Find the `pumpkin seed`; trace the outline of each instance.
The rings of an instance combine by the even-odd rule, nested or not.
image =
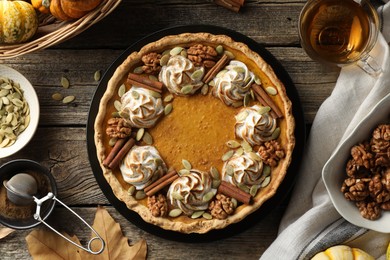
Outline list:
[[[273,96],[277,94],[277,92],[276,88],[275,88],[271,86],[267,87],[265,88],[267,89],[265,89],[267,93]]]
[[[258,186],[257,185],[253,185],[250,189],[249,194],[253,197],[255,197],[257,193],[258,189]]]
[[[248,112],[244,110],[245,111],[240,112],[239,114],[235,116],[236,120],[236,121],[241,122],[239,121],[243,121],[248,117],[249,113]]]
[[[269,112],[271,109],[269,106],[260,106],[260,108],[256,111],[261,115],[262,115]]]
[[[178,176],[182,176],[189,175],[190,174],[190,170],[185,169],[180,169],[182,170],[179,170],[178,174],[180,175]]]
[[[168,62],[170,58],[170,55],[168,54],[166,54],[162,56],[160,60],[160,65],[163,66],[167,65]]]
[[[142,74],[143,73],[143,69],[142,66],[141,66],[134,68],[133,73],[138,74]]]
[[[168,53],[172,56],[174,56],[180,54],[183,49],[184,48],[177,46],[179,47],[175,47]]]
[[[164,99],[164,103],[165,101],[167,103],[172,101],[174,97],[172,94],[167,95]]]
[[[153,75],[149,75],[148,78],[152,81],[158,81],[158,78],[157,77]]]
[[[204,74],[204,70],[200,69],[199,69],[197,70],[196,70],[192,73],[190,77],[191,77],[192,80],[197,82],[201,80]]]
[[[229,59],[234,59],[235,57],[235,56],[232,52],[225,50],[224,53],[225,54],[227,55]]]
[[[1,89],[0,92],[0,97],[4,97],[8,95],[10,91],[7,89]]]
[[[65,104],[67,104],[73,102],[75,100],[75,96],[70,95],[70,96],[63,97],[65,98],[61,101]]]
[[[261,161],[261,158],[257,153],[253,152],[249,152],[249,156],[252,160],[257,161]]]
[[[247,193],[251,192],[250,191],[250,190],[245,184],[239,183],[237,185],[238,189],[239,188],[243,191]]]
[[[63,99],[63,95],[60,93],[55,93],[52,95],[52,99],[56,101],[61,101]]]
[[[182,201],[184,198],[180,193],[173,191],[171,194],[173,199],[174,198],[176,200]]]
[[[203,197],[202,201],[204,202],[208,202],[214,197],[215,193],[214,191],[210,191],[206,193]]]
[[[135,195],[135,199],[137,200],[141,200],[147,197],[146,196],[146,195],[144,191],[143,190],[139,190],[137,191],[136,191]]]
[[[186,58],[187,58],[188,55],[186,50],[184,48],[180,53],[180,55]]]
[[[120,111],[122,106],[121,102],[119,100],[115,100],[114,102],[114,106],[117,111]]]
[[[247,93],[244,97],[243,103],[244,107],[248,107],[249,104],[251,100],[251,94],[249,93]]]
[[[185,95],[190,94],[193,90],[193,86],[191,85],[185,85],[187,86],[183,86],[181,89],[181,93]]]
[[[233,101],[232,106],[236,108],[243,106],[243,101],[236,101],[238,102],[234,102]]]
[[[190,170],[192,169],[192,165],[191,164],[188,160],[182,159],[182,163],[185,169]]]
[[[264,164],[263,169],[262,175],[266,177],[270,175],[271,174],[271,170],[270,166],[266,165],[265,166]]]
[[[191,216],[192,219],[195,219],[201,217],[204,213],[204,211],[195,211]]]
[[[169,212],[169,216],[174,218],[180,216],[182,214],[182,210],[180,209],[173,209]]]
[[[235,155],[239,156],[243,155],[244,151],[245,150],[241,147],[239,148],[235,151]]]
[[[232,165],[228,164],[225,169],[227,175],[232,177],[234,174],[234,167]]]
[[[112,112],[111,116],[115,118],[117,118],[121,117],[119,112],[117,111],[113,111],[115,112]]]
[[[207,95],[209,90],[209,88],[208,84],[204,84],[201,89],[201,94],[203,95]]]
[[[202,217],[208,220],[211,220],[212,219],[212,215],[209,213],[206,212],[202,214]]]
[[[140,128],[140,130],[139,128],[136,134],[136,141],[140,141],[142,138],[145,132],[145,129],[144,128]]]
[[[272,140],[277,139],[279,136],[281,131],[280,128],[281,127],[277,127],[274,131],[271,136]]]
[[[134,90],[132,92],[131,90],[131,95],[134,99],[138,100],[136,99],[139,99],[140,96],[138,92]]]
[[[136,187],[134,186],[130,186],[130,188],[128,190],[128,195],[133,196],[134,195],[136,191]]]
[[[109,142],[109,146],[113,147],[117,141],[118,138],[112,137],[114,138],[110,138]]]
[[[173,108],[173,107],[172,103],[167,104],[164,108],[164,115],[166,115],[170,114]]]
[[[227,71],[225,68],[224,70],[221,70],[220,73],[219,71],[215,77],[218,78],[222,77]]]
[[[100,80],[101,76],[101,72],[102,71],[98,70],[96,71],[95,71],[94,75],[94,79],[96,82]]]
[[[226,145],[230,148],[232,148],[232,149],[240,147],[241,145],[238,141],[234,140],[231,140],[227,141]]]
[[[218,54],[221,55],[222,55],[224,51],[224,47],[222,45],[218,45],[215,49]]]
[[[62,76],[60,80],[61,84],[63,88],[68,89],[70,85],[69,81],[66,77]]]
[[[240,74],[244,74],[245,73],[245,69],[242,67],[239,66],[235,66],[231,69],[233,70]]]
[[[248,153],[252,151],[252,146],[246,141],[242,141],[241,143],[241,147],[245,150],[244,151]]]
[[[151,145],[153,144],[153,139],[151,135],[149,134],[151,133],[146,132],[145,131],[142,139],[146,144]]]
[[[126,86],[123,84],[119,87],[118,91],[118,95],[120,98],[125,94],[126,90]]]
[[[210,173],[212,177],[214,180],[218,180],[220,179],[220,175],[218,169],[216,167],[212,166],[210,170]]]
[[[220,185],[221,184],[221,180],[214,179],[213,181],[212,179],[212,187],[213,189],[217,189]]]
[[[261,186],[263,188],[269,185],[271,178],[270,176],[267,176],[262,183]]]
[[[233,155],[234,154],[234,150],[231,150],[227,152],[222,156],[222,161],[224,161],[224,162],[230,159]]]
[[[254,77],[254,81],[257,85],[261,85],[262,83],[260,78],[256,75]]]

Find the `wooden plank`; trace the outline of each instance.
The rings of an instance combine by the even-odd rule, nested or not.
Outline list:
[[[169,240],[153,235],[144,231],[133,224],[111,207],[106,207],[108,211],[115,221],[119,223],[125,236],[129,239],[129,244],[131,245],[142,239],[146,240],[148,247],[148,259],[204,259],[219,260],[223,256],[229,256],[229,259],[258,259],[260,256],[276,237],[277,233],[277,227],[284,209],[278,208],[271,212],[251,228],[231,237],[211,242],[205,243],[201,241],[194,241],[194,243],[186,243]],[[89,238],[90,232],[83,224],[74,224],[80,222],[76,218],[63,208],[56,207],[48,220],[53,226],[70,234],[76,234],[84,245]],[[33,230],[25,230],[15,232],[0,241],[1,260],[22,259],[31,259],[24,238]],[[72,208],[89,223],[92,223],[97,208],[94,207],[90,208]]]

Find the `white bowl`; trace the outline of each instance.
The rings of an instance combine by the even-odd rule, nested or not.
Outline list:
[[[376,220],[370,220],[363,218],[354,203],[346,199],[341,191],[342,184],[347,175],[345,171],[347,161],[350,155],[350,151],[353,146],[361,142],[370,138],[373,130],[381,123],[390,123],[390,94],[389,94],[380,101],[356,127],[346,139],[337,149],[332,155],[325,165],[322,172],[322,177],[331,199],[336,209],[342,217],[354,225],[377,231],[383,233],[390,233],[390,211],[382,211],[381,217]]]
[[[19,83],[24,92],[24,96],[29,105],[30,111],[30,122],[26,129],[19,135],[15,143],[8,147],[0,148],[0,158],[7,157],[21,150],[31,139],[34,135],[38,126],[40,110],[38,98],[34,88],[31,84],[22,74],[15,70],[9,67],[4,65],[0,65],[0,76],[9,78],[18,83]]]

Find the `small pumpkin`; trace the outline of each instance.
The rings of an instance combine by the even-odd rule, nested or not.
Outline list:
[[[31,0],[31,4],[32,4],[34,8],[42,13],[46,14],[50,13],[50,0]]]
[[[310,260],[374,260],[376,259],[364,251],[360,249],[356,248],[352,248],[348,246],[344,245],[338,245],[329,248],[324,251],[318,253]]]
[[[52,15],[58,19],[62,20],[66,20],[77,19],[83,16],[98,6],[103,0],[51,0],[50,7],[50,11]],[[43,1],[45,0],[40,0]]]
[[[0,0],[0,44],[6,43],[9,44],[22,43],[27,41],[33,37],[36,32],[38,28],[38,18],[35,10],[31,4],[27,2],[23,1],[12,1]]]

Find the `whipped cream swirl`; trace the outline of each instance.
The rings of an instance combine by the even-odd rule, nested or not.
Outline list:
[[[189,174],[183,175],[178,178],[171,184],[167,194],[170,204],[177,208],[180,208],[185,215],[192,215],[195,211],[206,210],[209,204],[209,200],[204,201],[204,196],[210,192],[216,194],[216,189],[212,189],[212,179],[209,173],[193,169],[191,169]]]
[[[125,119],[132,127],[143,128],[150,128],[154,126],[156,122],[163,113],[164,109],[163,104],[161,98],[156,98],[152,91],[142,88],[134,86],[122,96],[121,101],[121,109],[120,113],[121,117]]]
[[[124,181],[135,186],[138,191],[142,189],[166,173],[167,169],[165,162],[162,159],[156,148],[152,146],[133,146],[132,148],[125,157],[122,161],[120,168]]]
[[[215,85],[213,89],[213,96],[217,97],[223,101],[228,106],[242,102],[246,94],[249,93],[250,87],[254,80],[255,76],[247,67],[244,63],[236,60],[232,60],[227,67],[214,78]]]
[[[253,105],[255,106],[243,108],[236,117],[235,132],[236,136],[241,138],[246,141],[253,146],[255,145],[259,145],[265,142],[273,139],[273,133],[277,127],[277,120],[272,117],[269,113],[265,111],[264,107],[257,105]]]
[[[264,165],[262,161],[253,159],[248,153],[244,153],[241,155],[235,155],[225,162],[222,171],[222,179],[237,186],[241,186],[244,185],[250,188],[255,185],[261,185],[264,179],[263,172]]]
[[[170,58],[166,65],[163,66],[159,74],[159,79],[168,89],[171,93],[182,96],[192,94],[196,92],[200,88],[203,86],[203,82],[201,80],[204,74],[204,67],[195,67],[192,61],[180,55],[175,55]]]

